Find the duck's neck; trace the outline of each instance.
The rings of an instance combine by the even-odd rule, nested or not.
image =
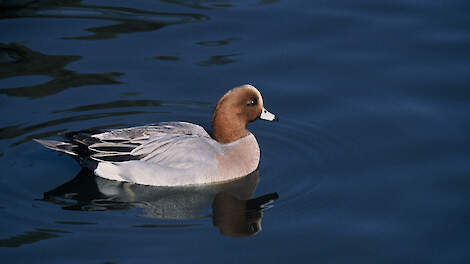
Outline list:
[[[246,128],[246,122],[244,122],[238,117],[236,113],[228,110],[217,108],[212,117],[212,131],[214,139],[220,143],[227,144],[249,135],[250,133]]]

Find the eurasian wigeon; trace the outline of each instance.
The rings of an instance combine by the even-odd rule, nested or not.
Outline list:
[[[262,96],[256,88],[250,85],[242,85],[228,91],[218,102],[212,117],[212,138],[201,126],[185,122],[167,122],[150,125],[112,130],[104,132],[90,131],[73,132],[65,134],[66,142],[47,140],[35,140],[45,147],[66,153],[75,157],[82,166],[93,170],[96,175],[106,179],[155,186],[178,186],[216,183],[234,180],[250,173],[257,169],[260,157],[260,150],[256,139],[253,134],[246,129],[246,124],[259,118],[270,121],[278,120],[275,116],[264,108]]]

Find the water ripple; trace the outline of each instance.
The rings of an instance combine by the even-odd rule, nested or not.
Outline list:
[[[261,172],[263,176],[263,187],[275,190],[280,193],[281,199],[276,206],[287,206],[304,197],[308,197],[328,174],[330,169],[334,166],[335,160],[339,159],[344,156],[348,148],[347,143],[327,129],[317,124],[301,122],[289,120],[284,121],[282,120],[272,128],[260,130],[256,130],[256,135],[259,141],[262,151],[261,166],[265,162],[271,166],[264,168]],[[286,164],[287,162],[290,166],[280,165],[278,169],[275,164]]]
[[[62,39],[71,39],[94,40],[115,38],[120,34],[154,31],[170,25],[175,25],[207,20],[210,18],[206,15],[193,13],[180,13],[158,12],[148,11],[139,9],[123,7],[86,5],[75,1],[48,2],[30,3],[25,7],[18,9],[7,9],[2,13],[0,13],[0,18],[35,17],[42,18],[91,19],[96,19],[117,22],[117,24],[89,28],[85,29],[93,35],[70,37],[65,37]]]
[[[79,106],[67,109],[57,110],[52,111],[52,113],[73,112],[80,112],[98,110],[118,108],[135,107],[156,107],[172,105],[211,105],[207,102],[187,101],[174,101],[148,100],[118,100],[120,101],[115,101],[104,103]]]
[[[13,77],[37,75],[48,76],[53,79],[37,85],[21,86],[13,88],[0,88],[0,94],[17,97],[38,98],[49,96],[63,91],[70,88],[91,85],[99,85],[122,84],[117,79],[122,73],[115,72],[107,73],[79,73],[65,69],[67,65],[81,59],[81,56],[48,55],[30,49],[20,44],[4,44],[0,43],[0,53],[6,54],[10,57],[15,59],[15,61],[0,64],[0,79],[4,79]]]
[[[262,0],[242,1],[238,1],[216,0],[162,0],[160,1],[182,6],[183,6],[195,9],[211,9],[230,8],[249,5],[253,6],[257,6],[273,4],[277,3],[281,0]]]

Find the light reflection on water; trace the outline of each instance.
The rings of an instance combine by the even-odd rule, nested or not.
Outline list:
[[[374,1],[176,0],[148,1],[0,1],[0,181],[0,251],[4,259],[27,263],[43,259],[53,263],[83,262],[82,252],[87,252],[86,262],[189,262],[259,262],[404,263],[412,259],[417,263],[466,263],[468,259],[468,134],[468,60],[469,54],[468,5],[461,1],[428,3],[404,0],[383,3]],[[32,138],[58,138],[60,134],[75,130],[117,128],[167,121],[187,121],[208,127],[215,102],[228,88],[250,82],[261,90],[267,108],[281,117],[279,124],[253,123],[248,127],[258,139],[262,151],[258,181],[243,196],[212,187],[181,190],[158,190],[126,184],[111,184],[82,171],[74,161],[30,142]],[[246,236],[242,239],[232,239],[227,236]]]

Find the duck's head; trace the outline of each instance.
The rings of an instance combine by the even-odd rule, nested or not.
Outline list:
[[[278,120],[275,115],[266,110],[263,105],[263,100],[261,94],[254,86],[248,85],[243,85],[229,90],[218,102],[212,117],[212,130],[214,138],[221,143],[229,143],[248,135],[249,133],[246,129],[246,124],[259,118],[270,121],[276,121]]]

